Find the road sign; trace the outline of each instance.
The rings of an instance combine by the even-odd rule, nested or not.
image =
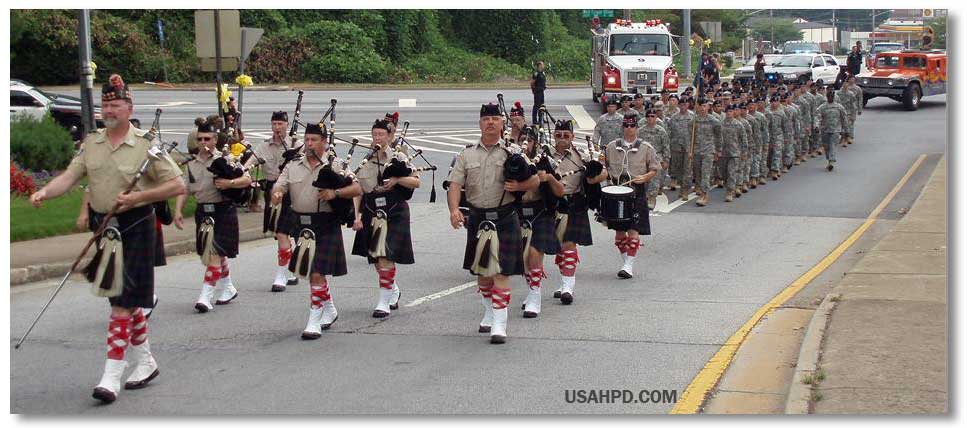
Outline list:
[[[596,16],[602,18],[614,18],[614,10],[610,9],[605,10],[582,10],[582,17],[587,18],[592,18]]]
[[[244,35],[241,40],[244,41],[241,53],[241,60],[244,62],[248,58],[255,46],[263,35],[264,31],[263,29],[259,28],[242,27],[241,30]]]
[[[238,10],[219,10],[219,21],[221,61],[222,70],[233,70],[237,68],[242,51],[241,39],[240,15]],[[214,27],[214,10],[196,10],[195,15],[195,34],[196,56],[201,58],[202,71],[215,71],[215,59],[216,55]]]
[[[721,25],[721,21],[700,21],[699,24],[706,38],[712,40],[712,42],[722,42]]]

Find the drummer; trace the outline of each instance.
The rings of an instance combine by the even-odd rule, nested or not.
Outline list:
[[[629,200],[634,202],[631,219],[624,221],[617,221],[620,214],[607,209],[605,201],[602,200],[602,215],[606,221],[609,229],[615,230],[615,245],[623,257],[623,266],[617,275],[621,279],[633,278],[633,263],[640,245],[640,235],[650,235],[649,212],[647,202],[647,184],[657,173],[660,168],[655,148],[645,141],[638,138],[637,115],[629,114],[624,116],[622,126],[623,136],[608,143],[605,150],[606,160],[605,166],[613,185],[603,189],[604,197],[629,193]],[[627,192],[626,186],[630,186],[631,192]]]

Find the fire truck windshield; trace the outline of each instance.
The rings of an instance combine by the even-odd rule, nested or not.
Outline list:
[[[662,34],[616,34],[611,36],[610,51],[610,55],[630,55],[653,56],[670,56],[669,36]]]

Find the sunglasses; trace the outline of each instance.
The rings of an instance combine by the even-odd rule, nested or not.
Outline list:
[[[199,141],[211,141],[215,138],[209,137],[197,137],[196,139]]]
[[[647,115],[644,117],[649,118],[654,118],[658,116],[654,115]]]
[[[560,132],[556,133],[553,135],[557,138],[563,138],[567,137],[568,133]]]

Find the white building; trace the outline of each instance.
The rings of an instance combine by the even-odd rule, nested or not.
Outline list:
[[[831,44],[835,36],[835,29],[832,25],[807,21],[801,18],[797,18],[794,22],[795,27],[800,31],[803,36],[802,41],[820,44]]]

